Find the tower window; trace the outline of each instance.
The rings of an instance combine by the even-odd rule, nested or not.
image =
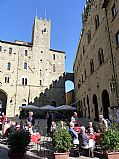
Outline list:
[[[9,77],[7,76],[5,76],[5,83],[9,83]]]
[[[55,60],[55,54],[53,54],[53,60]]]
[[[90,61],[90,67],[91,75],[94,71],[94,63],[92,58]]]
[[[9,54],[12,54],[12,48],[9,48]]]
[[[119,46],[119,30],[115,36],[116,36],[116,44],[118,48]]]
[[[42,80],[40,80],[40,85],[42,85]]]
[[[22,85],[27,85],[27,78],[22,78]]]
[[[87,35],[88,45],[90,43],[91,39],[91,31],[89,31]]]
[[[8,61],[7,70],[10,70],[11,68],[11,63],[9,62]]]
[[[100,48],[98,52],[98,56],[99,64],[100,65],[104,63],[104,60],[103,49]]]
[[[2,46],[0,46],[0,53],[2,50]]]
[[[114,4],[111,10],[112,10],[112,16],[115,17],[117,13],[117,8],[116,10],[115,2]]]
[[[24,65],[24,69],[27,69],[27,63],[25,61]]]
[[[99,26],[99,16],[97,14],[95,17],[95,29],[97,30]]]
[[[25,50],[25,56],[28,56],[28,50]]]
[[[56,69],[54,64],[53,67],[53,72],[56,72]]]

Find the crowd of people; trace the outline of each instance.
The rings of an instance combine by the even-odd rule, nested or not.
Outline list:
[[[2,136],[4,137],[8,137],[9,134],[16,130],[22,130],[24,129],[29,131],[31,135],[32,134],[34,133],[34,129],[35,119],[33,115],[33,112],[30,111],[28,117],[24,123],[23,121],[17,122],[13,121],[15,120],[7,119],[7,118],[5,114],[3,112],[2,115],[1,119],[2,127]]]
[[[96,130],[96,129],[91,121],[90,120],[87,127],[86,127],[80,122],[80,118],[78,116],[77,112],[74,112],[70,119],[70,122],[67,122],[67,124],[68,130],[71,135],[73,139],[73,143],[74,145],[78,145],[82,146],[86,148],[90,147],[94,147],[96,142],[96,140],[91,136],[96,136],[96,134],[99,134],[105,131],[108,131],[108,123],[106,119],[104,119],[103,115],[99,115],[99,129]],[[15,122],[10,119],[8,120],[5,114],[3,112],[2,115],[1,119],[2,127],[2,133],[3,137],[7,137],[12,131],[16,130],[20,130],[25,129],[29,131],[31,133],[29,134],[34,134],[34,129],[35,119],[33,114],[34,113],[30,111],[27,118],[25,122],[23,124],[23,121],[20,121],[20,123]],[[47,134],[49,135],[53,134],[53,133],[57,128],[57,122],[54,120],[52,112],[48,111],[46,116],[47,122]],[[63,128],[65,128],[65,125],[63,119],[60,122],[60,126]]]

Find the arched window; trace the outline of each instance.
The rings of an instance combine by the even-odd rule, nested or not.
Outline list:
[[[28,56],[28,50],[25,50],[25,56]]]
[[[55,60],[55,54],[53,54],[53,60]]]
[[[8,61],[7,70],[10,70],[11,68],[11,63],[9,62]]]
[[[97,14],[95,17],[95,30],[97,30],[99,26],[99,16]]]
[[[27,85],[28,81],[27,83],[27,78],[22,78],[22,85]]]
[[[99,64],[100,65],[104,63],[104,60],[103,49],[100,48],[98,52],[98,56]]]
[[[24,69],[27,69],[27,63],[25,61],[24,65]]]
[[[91,75],[94,71],[94,63],[92,58],[90,61],[90,67]]]

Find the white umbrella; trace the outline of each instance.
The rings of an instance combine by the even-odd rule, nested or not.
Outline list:
[[[76,110],[76,108],[69,105],[64,105],[57,107],[56,110]]]
[[[37,106],[31,105],[28,105],[24,106],[19,106],[19,108],[24,109],[29,109],[27,110],[33,109],[31,110],[36,109],[41,109]]]
[[[39,108],[42,110],[58,110],[53,106],[49,105],[47,105]]]

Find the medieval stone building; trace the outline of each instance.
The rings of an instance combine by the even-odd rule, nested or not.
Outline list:
[[[38,99],[37,104],[41,104],[41,106],[46,103],[42,103],[47,99],[47,103],[57,105],[64,104],[66,96],[62,97],[65,92],[64,85],[61,87],[58,86],[55,90],[55,92],[51,92],[50,97],[46,99],[42,99],[44,101],[40,101],[39,97],[41,93],[44,93],[46,89],[50,89],[50,88],[53,83],[58,81],[60,76],[62,76],[65,71],[65,52],[61,51],[50,49],[50,36],[51,22],[47,20],[39,19],[35,17],[33,28],[32,41],[31,43],[20,41],[10,42],[4,41],[0,41],[0,111],[5,113],[9,116],[13,116],[19,113],[19,106],[26,105],[30,103],[34,103],[34,99]],[[55,97],[52,95],[55,94]]]
[[[109,118],[109,107],[117,107],[119,104],[119,12],[118,14],[119,8],[119,1],[115,0],[87,0],[84,10],[82,14],[82,31],[80,37],[79,43],[77,49],[76,57],[74,63],[74,75],[75,91],[76,99],[78,103],[80,113],[82,116],[91,118],[95,120],[99,120],[99,114],[103,114],[105,118]]]

